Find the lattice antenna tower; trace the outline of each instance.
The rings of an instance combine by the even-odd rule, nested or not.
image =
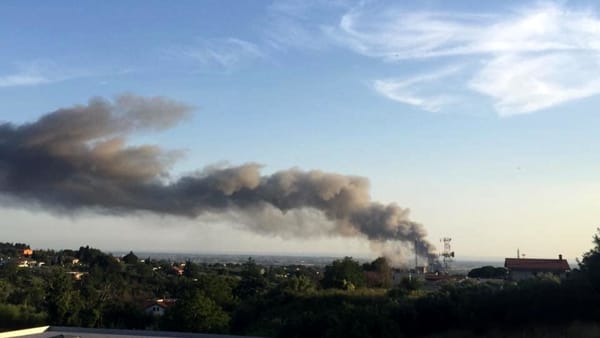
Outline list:
[[[440,242],[443,242],[444,248],[442,254],[441,254],[444,267],[445,271],[448,272],[450,268],[452,262],[453,262],[455,255],[454,251],[452,251],[451,246],[451,240],[453,240],[449,237],[445,237],[441,239],[440,238]]]

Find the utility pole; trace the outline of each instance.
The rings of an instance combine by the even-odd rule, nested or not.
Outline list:
[[[451,240],[453,240],[449,237],[445,237],[440,240],[444,245],[444,249],[442,253],[444,268],[447,273],[450,269],[450,265],[453,261],[453,257],[454,259],[455,255],[454,251],[452,251],[451,246]]]
[[[414,245],[415,257],[415,273],[417,272],[418,262],[418,240],[415,239]]]

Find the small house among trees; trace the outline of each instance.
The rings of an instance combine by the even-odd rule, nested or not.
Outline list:
[[[137,256],[131,251],[128,254],[122,257],[122,261],[127,264],[134,264],[138,263],[139,260]]]
[[[168,308],[176,304],[176,299],[157,299],[155,300],[147,303],[144,307],[144,312],[153,316],[163,316],[165,312]]]
[[[570,269],[568,262],[560,254],[558,259],[553,259],[509,258],[505,259],[505,266],[508,271],[508,277],[512,280],[520,280],[533,278],[542,274],[551,274],[563,278]]]

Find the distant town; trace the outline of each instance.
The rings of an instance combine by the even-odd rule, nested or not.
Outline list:
[[[552,309],[577,300],[569,292],[589,292],[597,298],[593,285],[587,283],[586,262],[600,254],[590,250],[581,266],[572,267],[560,254],[555,258],[536,259],[520,257],[505,258],[504,266],[479,266],[466,271],[452,269],[453,255],[441,256],[442,262],[401,268],[391,266],[386,258],[381,257],[371,261],[361,261],[348,257],[326,260],[316,257],[242,257],[234,255],[216,256],[198,255],[179,260],[177,255],[156,254],[143,257],[135,253],[111,254],[86,246],[76,249],[40,250],[23,243],[0,243],[0,328],[5,331],[47,325],[93,328],[129,329],[231,334],[261,336],[311,337],[312,330],[345,330],[343,322],[355,317],[353,325],[370,332],[393,322],[390,332],[415,336],[464,329],[473,316],[490,316],[504,308],[520,305],[525,296],[534,304],[541,302],[549,306],[535,309]],[[507,312],[507,320],[544,326],[545,317],[520,309],[524,312],[514,318]],[[489,330],[504,329],[498,320],[480,322]],[[411,321],[393,313],[409,310],[415,312]],[[564,316],[565,326],[578,317]],[[553,303],[558,293],[562,295],[558,304]],[[498,306],[486,310],[491,302]],[[289,330],[295,330],[296,334],[288,335]],[[378,323],[369,322],[376,317]]]

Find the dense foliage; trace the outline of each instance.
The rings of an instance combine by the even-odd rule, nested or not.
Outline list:
[[[280,337],[411,337],[457,333],[453,336],[486,335],[495,332],[502,336],[537,336],[552,337],[563,327],[585,334],[588,324],[600,320],[600,239],[596,234],[593,248],[584,255],[579,267],[562,280],[552,274],[521,282],[503,281],[487,281],[477,278],[504,278],[507,272],[502,268],[484,267],[470,271],[473,279],[457,278],[428,283],[412,275],[392,284],[392,270],[383,258],[361,265],[350,257],[336,260],[323,269],[309,266],[261,266],[251,259],[243,264],[200,264],[189,261],[180,263],[139,258],[132,252],[119,259],[93,248],[82,247],[77,250],[36,251],[33,256],[39,263],[31,267],[19,267],[19,254],[27,245],[4,243],[0,264],[0,329],[12,329],[47,324],[92,327],[175,330]],[[146,311],[149,302],[158,299],[174,300],[162,317]]]
[[[325,288],[336,288],[348,290],[353,290],[358,287],[364,287],[366,284],[366,279],[363,270],[358,262],[349,257],[343,258],[345,259],[333,261],[332,265],[328,265],[325,269],[324,276],[322,283]]]
[[[472,269],[468,274],[468,278],[505,278],[508,274],[507,269],[502,267],[484,266],[484,267]]]
[[[0,241],[0,257],[15,257],[22,253],[24,249],[29,248],[28,244],[22,243],[7,243],[9,242],[1,243]]]

